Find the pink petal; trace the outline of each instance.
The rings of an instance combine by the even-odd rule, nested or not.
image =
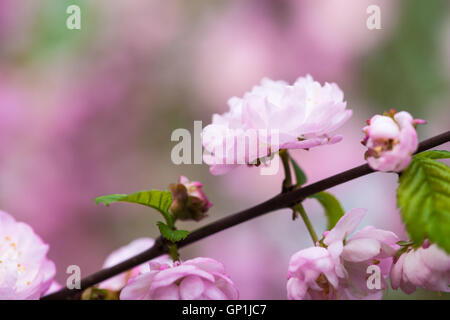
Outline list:
[[[203,297],[206,299],[211,300],[227,300],[227,296],[218,288],[212,283],[207,281],[204,282],[205,288],[205,289],[203,293]]]
[[[152,300],[180,300],[179,289],[179,287],[175,284],[170,285],[165,287],[161,287],[155,290],[152,295]]]
[[[307,287],[305,283],[301,281],[297,278],[290,278],[287,283],[287,287],[288,299],[291,300],[303,300],[307,291]]]
[[[209,258],[199,257],[200,258],[195,258],[184,262],[184,265],[193,265],[205,271],[210,272],[225,273],[225,270],[223,264],[213,259]]]
[[[374,239],[358,239],[354,240],[352,239],[345,245],[343,250],[342,257],[347,261],[356,262],[360,262],[372,259],[379,254],[381,249],[380,242]]]
[[[138,276],[132,281],[129,282],[122,290],[120,294],[120,300],[141,300],[145,298],[149,292],[150,286],[152,282],[155,272],[150,272]]]
[[[344,215],[337,223],[333,229],[329,232],[325,238],[324,243],[328,245],[335,241],[343,241],[348,235],[354,231],[365,215],[367,211],[366,209],[353,209]]]
[[[203,280],[199,277],[195,276],[189,276],[184,278],[180,284],[180,291],[181,299],[184,300],[195,300],[199,298],[202,294],[204,289],[204,284]]]

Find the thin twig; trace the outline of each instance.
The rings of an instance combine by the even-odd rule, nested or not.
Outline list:
[[[316,244],[319,240],[311,222],[302,204],[303,203],[298,203],[294,208],[300,215],[309,233],[314,245]]]
[[[367,164],[364,164],[314,183],[295,190],[280,194],[266,201],[255,206],[237,213],[225,217],[191,232],[187,238],[177,244],[179,248],[183,247],[221,231],[270,212],[285,208],[289,208],[302,201],[307,197],[330,188],[368,174],[374,172]],[[109,268],[103,269],[92,274],[81,280],[81,290],[64,288],[52,294],[46,296],[41,299],[46,300],[53,300],[72,299],[78,297],[83,290],[150,260],[168,252],[168,248],[159,236],[153,247],[123,262]],[[416,153],[424,151],[450,141],[450,131],[446,132],[421,142]]]

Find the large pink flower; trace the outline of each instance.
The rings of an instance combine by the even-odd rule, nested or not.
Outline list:
[[[422,124],[427,123],[423,120],[419,119],[414,119],[407,111],[403,111],[396,113],[393,109],[385,115],[375,115],[368,121],[368,125],[362,129],[366,134],[363,143],[368,149],[366,156],[368,163],[372,169],[380,171],[392,171],[399,172],[405,169],[409,165],[413,153],[417,150],[418,144],[417,133],[415,127],[416,124]]]
[[[399,257],[393,265],[390,273],[391,285],[393,289],[401,288],[404,292],[409,294],[415,291],[417,286],[434,291],[450,292],[450,256],[436,245],[427,243],[418,249],[409,249]]]
[[[55,266],[53,262],[47,258],[47,253],[49,248],[33,230],[30,226],[22,222],[18,222],[10,215],[0,210],[0,300],[9,300],[38,299],[49,289],[55,274]]]
[[[139,238],[124,246],[112,252],[106,259],[103,266],[104,268],[111,267],[120,263],[151,248],[154,244],[154,239],[150,238]],[[115,291],[120,291],[127,283],[131,279],[142,273],[149,272],[148,263],[143,264],[135,267],[128,271],[106,280],[99,284],[99,287],[103,289],[107,289]],[[155,261],[165,262],[169,261],[168,255],[164,255],[154,260]]]
[[[366,213],[366,209],[354,209],[342,217],[331,231],[326,233],[323,242],[327,247],[331,255],[336,259],[338,275],[341,277],[339,292],[340,298],[355,299],[380,299],[382,296],[382,290],[387,288],[386,278],[388,277],[393,258],[399,246],[397,245],[398,237],[392,232],[375,228],[372,226],[368,226],[355,233],[350,238],[346,239],[357,227]],[[367,282],[368,274],[368,266],[378,266],[381,273],[380,284],[380,288],[370,289]]]
[[[230,111],[222,115],[214,114],[212,124],[205,127],[202,134],[203,144],[207,153],[204,158],[205,162],[210,165],[212,174],[221,174],[238,165],[245,164],[254,164],[257,160],[281,149],[306,149],[325,144],[338,142],[343,137],[330,135],[351,116],[352,111],[346,109],[346,103],[343,99],[343,93],[336,84],[326,83],[323,87],[309,75],[298,79],[292,86],[282,81],[274,81],[266,78],[262,80],[261,85],[255,87],[242,98],[233,97],[228,102]]]
[[[396,251],[398,238],[394,233],[369,226],[357,232],[349,239],[346,239],[356,228],[366,213],[365,209],[354,209],[342,217],[331,231],[324,233],[324,239],[314,247],[302,250],[293,256],[290,261],[288,277],[288,298],[293,299],[379,299],[382,295],[382,289],[387,288],[386,280],[392,263],[392,258]],[[370,288],[367,282],[369,274],[367,268],[372,265],[378,266],[380,271],[380,288]]]
[[[131,280],[121,292],[120,297],[121,300],[231,300],[238,299],[238,290],[230,279],[225,273],[223,265],[215,260],[208,258],[196,258],[181,263],[177,262],[172,265],[167,263],[150,262],[150,272],[142,274]]]

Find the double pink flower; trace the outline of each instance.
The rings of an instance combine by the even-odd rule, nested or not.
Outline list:
[[[324,239],[314,247],[302,250],[293,255],[289,263],[287,289],[289,299],[381,299],[383,289],[387,288],[386,278],[389,273],[393,258],[399,246],[395,243],[399,240],[394,233],[369,226],[355,233],[351,238],[346,239],[356,228],[366,213],[365,209],[354,209],[343,216],[332,230],[324,234]],[[368,269],[372,265],[378,267],[380,272],[380,287],[374,288],[368,285],[369,276]]]
[[[248,164],[255,164],[256,161],[282,149],[305,149],[329,143],[335,143],[341,140],[342,136],[333,136],[332,133],[351,117],[352,111],[346,109],[346,103],[343,99],[343,93],[335,83],[327,83],[323,86],[308,75],[298,79],[291,85],[283,81],[274,81],[266,78],[261,81],[261,85],[256,86],[242,98],[233,97],[228,102],[230,109],[227,113],[220,115],[214,113],[212,123],[204,128],[202,135],[203,145],[207,153],[204,157],[204,161],[211,166],[210,169],[213,174],[223,174],[237,165]]]
[[[150,270],[129,281],[126,287],[121,291],[120,300],[231,300],[238,299],[238,291],[236,287],[229,277],[225,273],[224,266],[215,260],[208,258],[195,258],[184,262],[166,263],[150,262]]]
[[[33,230],[30,226],[22,222],[17,222],[12,216],[5,212],[0,211],[0,300],[34,300],[38,299],[48,291],[52,283],[56,271],[54,263],[48,259],[47,254],[49,247]]]

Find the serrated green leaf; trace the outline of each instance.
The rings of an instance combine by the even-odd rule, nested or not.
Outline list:
[[[172,195],[170,191],[152,190],[143,191],[127,195],[128,194],[114,194],[98,197],[95,200],[96,204],[102,203],[108,207],[111,203],[120,202],[126,202],[139,204],[153,208],[159,211],[165,217],[168,222],[172,223],[172,218],[169,212],[169,209],[172,202]]]
[[[294,159],[289,155],[289,158],[292,164],[296,178],[296,186],[300,186],[306,183],[307,182],[307,178],[305,173],[304,172]]]
[[[398,206],[401,210],[403,220],[406,226],[406,229],[412,241],[417,244],[421,244],[426,238],[435,243],[450,254],[450,237],[448,236],[450,229],[450,168],[446,165],[432,159],[439,159],[445,156],[446,152],[435,152],[431,151],[426,154],[418,154],[422,156],[415,156],[407,169],[403,171],[400,177],[397,192],[397,200]]]
[[[345,213],[345,212],[340,203],[331,193],[325,192],[319,192],[309,197],[314,198],[321,204],[325,211],[326,216],[328,221],[328,225],[327,230],[331,230]]]
[[[414,158],[420,158],[439,159],[443,159],[450,158],[450,152],[445,150],[431,150],[423,152],[422,152],[415,155]]]
[[[159,221],[157,224],[161,234],[163,237],[172,242],[175,243],[184,239],[188,236],[190,232],[186,230],[174,230],[162,222]]]

